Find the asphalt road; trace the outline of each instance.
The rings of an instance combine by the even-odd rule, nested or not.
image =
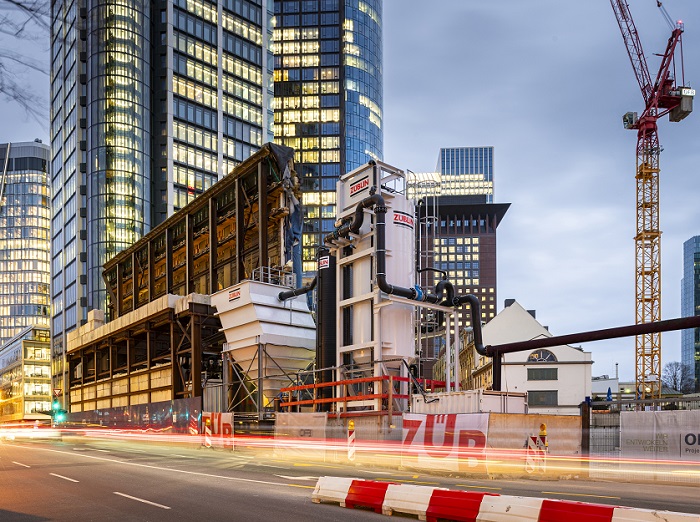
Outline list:
[[[324,520],[387,520],[384,516],[362,509],[350,510],[331,504],[315,504],[311,502],[311,493],[319,476],[331,475],[482,491],[511,495],[554,498],[700,514],[700,497],[695,486],[601,482],[582,480],[554,481],[532,480],[481,480],[375,468],[366,469],[340,464],[324,464],[277,459],[270,452],[230,451],[111,441],[70,439],[64,441],[0,442],[0,521],[87,520],[114,521],[230,520],[290,522]]]

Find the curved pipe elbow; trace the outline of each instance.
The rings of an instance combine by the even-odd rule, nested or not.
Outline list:
[[[282,291],[278,294],[278,298],[280,301],[284,301],[290,298],[294,297],[308,293],[314,289],[317,283],[317,276],[316,275],[312,281],[309,284],[302,287],[290,290]]]
[[[470,314],[474,335],[474,343],[476,351],[479,355],[492,357],[484,345],[483,341],[481,319],[480,303],[477,297],[471,293],[453,298],[453,305],[456,307],[466,304],[470,304]]]

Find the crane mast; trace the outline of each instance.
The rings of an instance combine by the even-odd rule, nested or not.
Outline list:
[[[693,90],[683,87],[677,88],[671,68],[683,31],[682,23],[676,24],[668,41],[657,76],[653,84],[639,37],[626,0],[610,0],[638,83],[645,103],[641,117],[637,117],[637,113],[626,113],[623,118],[625,128],[637,130],[636,168],[636,223],[635,244],[636,262],[635,267],[636,283],[635,287],[636,319],[637,324],[661,321],[661,232],[659,226],[659,160],[661,149],[659,142],[657,120],[670,113],[670,121],[680,121],[692,112]],[[661,333],[651,333],[637,336],[635,342],[636,367],[635,378],[638,398],[661,398]],[[656,4],[662,9],[661,1]]]

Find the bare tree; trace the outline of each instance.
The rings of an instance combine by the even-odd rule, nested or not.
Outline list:
[[[43,63],[23,52],[15,49],[25,49],[24,42],[38,42],[46,49],[49,44],[49,37],[50,4],[49,0],[0,0],[0,96],[18,104],[31,116],[41,123],[45,117],[45,103],[26,79],[28,71],[36,71],[48,76],[48,63]]]
[[[692,366],[685,365],[677,361],[673,361],[664,365],[662,373],[662,382],[664,386],[683,393],[691,393],[695,391],[695,377]]]

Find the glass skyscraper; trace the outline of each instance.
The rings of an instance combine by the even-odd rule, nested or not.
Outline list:
[[[441,182],[440,187],[442,195],[472,195],[485,196],[484,203],[492,203],[494,190],[493,181],[493,147],[460,147],[458,148],[442,148],[439,153],[436,172],[440,174]]]
[[[303,245],[303,271],[308,274],[316,270],[316,249],[322,242],[322,234],[333,231],[335,218],[335,187],[338,177],[374,159],[382,159],[383,149],[382,118],[383,95],[382,70],[382,0],[274,0],[275,16],[274,43],[275,65],[274,135],[277,142],[296,149],[296,167],[302,179],[304,212]]]
[[[49,257],[50,243],[50,216],[48,174],[49,147],[39,142],[0,144],[0,345],[12,338],[28,327],[48,327],[50,318],[50,261]]]
[[[683,277],[681,281],[681,317],[690,317],[700,314],[700,236],[695,236],[683,243]],[[700,391],[700,328],[681,330],[681,363],[691,369],[691,373],[694,379],[694,391]]]
[[[272,138],[272,0],[169,0],[155,3],[148,0],[52,0],[51,87],[52,256],[53,354],[59,362],[65,346],[65,334],[85,322],[90,309],[106,310],[108,295],[101,275],[104,263],[193,199]]]

